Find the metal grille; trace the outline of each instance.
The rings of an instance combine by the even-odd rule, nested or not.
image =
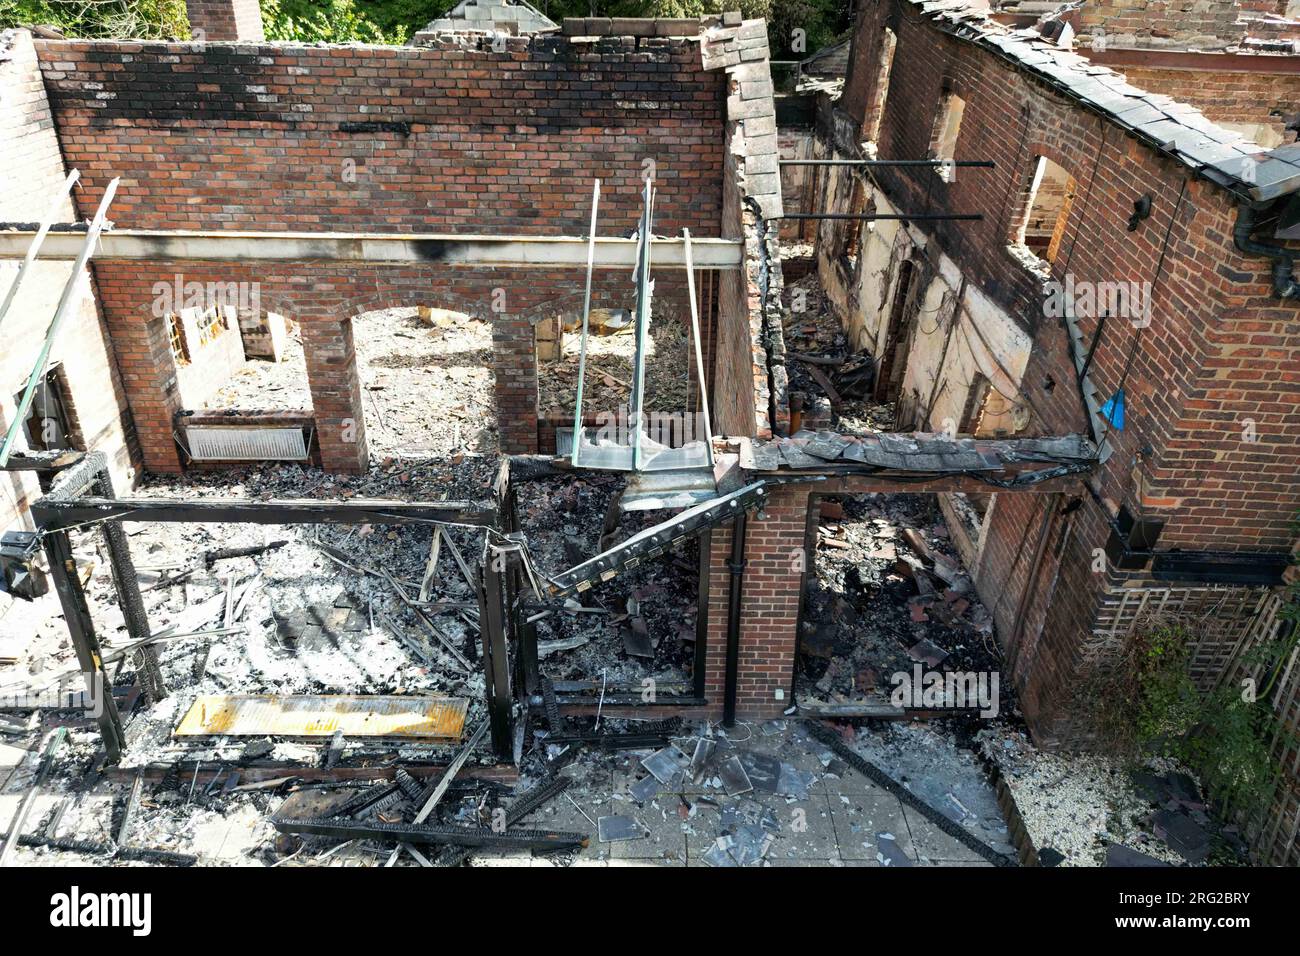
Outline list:
[[[308,455],[303,429],[298,427],[220,426],[187,426],[186,431],[190,457],[197,461],[270,460],[302,461],[307,459]]]

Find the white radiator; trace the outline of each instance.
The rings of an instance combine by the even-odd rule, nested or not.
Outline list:
[[[190,457],[197,461],[270,460],[304,461],[308,454],[302,427],[216,426],[187,426],[186,431]]]

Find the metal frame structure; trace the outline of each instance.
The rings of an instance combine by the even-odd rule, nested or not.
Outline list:
[[[492,750],[500,760],[511,760],[522,728],[515,720],[517,711],[535,706],[556,689],[540,671],[536,627],[529,617],[541,607],[553,609],[560,598],[582,592],[648,559],[662,556],[693,538],[701,540],[697,629],[691,687],[684,692],[658,693],[653,701],[642,700],[640,685],[605,685],[603,699],[610,706],[703,706],[709,593],[708,558],[711,528],[761,506],[766,494],[762,481],[683,512],[544,582],[532,573],[519,529],[516,489],[511,480],[509,458],[503,462],[494,485],[492,501],[440,501],[431,503],[367,500],[336,502],[312,500],[192,500],[114,497],[103,452],[81,455],[59,474],[50,493],[31,506],[81,669],[92,681],[88,689],[101,704],[96,717],[109,761],[118,762],[125,748],[125,732],[106,667],[110,659],[99,643],[73,556],[70,530],[102,524],[108,542],[113,575],[133,645],[151,637],[134,567],[121,526],[123,522],[219,522],[265,524],[453,524],[483,527],[487,533],[477,563],[479,631]],[[167,693],[148,644],[137,650],[136,662],[146,699],[153,700]],[[602,686],[580,687],[569,681],[553,699],[559,705],[592,703],[591,693]],[[103,693],[97,695],[93,682],[101,682]],[[53,467],[41,457],[39,467]]]
[[[993,161],[928,158],[924,159],[896,160],[882,159],[871,160],[855,159],[802,159],[778,160],[779,167],[794,166],[874,168],[891,167],[967,168],[996,168]],[[818,212],[814,213],[790,213],[774,218],[792,221],[839,220],[856,221],[983,221],[983,214],[861,214]]]
[[[773,218],[787,220],[842,220],[865,221],[887,220],[908,221],[983,221],[983,214],[861,214],[823,213],[792,213]]]
[[[489,540],[480,564],[483,587],[480,617],[485,627],[500,628],[505,634],[492,644],[516,649],[512,667],[503,673],[494,669],[488,674],[489,694],[496,702],[497,713],[504,713],[514,700],[523,700],[528,708],[545,710],[562,705],[594,704],[591,694],[602,691],[605,704],[642,707],[703,705],[709,588],[707,558],[710,529],[702,526],[694,532],[701,540],[697,625],[692,680],[688,689],[672,684],[668,693],[657,693],[653,702],[643,701],[641,685],[588,682],[554,682],[544,674],[539,660],[536,616],[537,611],[553,611],[561,595],[554,589],[555,578],[537,582],[542,593],[533,593],[530,577],[525,571],[522,550],[495,549]],[[520,543],[516,488],[505,469],[499,481],[501,529],[504,539]],[[669,546],[682,543],[687,535],[680,535]],[[501,726],[494,726],[494,737],[505,732]],[[501,615],[495,614],[497,605],[505,609]],[[622,550],[622,544],[610,551]]]
[[[704,405],[704,435],[675,448],[655,442],[653,448],[646,449],[645,386],[654,282],[650,276],[652,245],[668,241],[653,237],[653,208],[655,193],[651,179],[647,178],[643,187],[642,211],[637,230],[636,260],[633,278],[636,289],[633,329],[635,344],[627,426],[631,431],[629,444],[601,442],[599,428],[593,432],[583,429],[583,399],[588,340],[594,245],[600,182],[596,180],[593,194],[578,380],[574,413],[573,446],[570,457],[572,466],[642,473],[659,472],[685,472],[711,468],[714,462],[711,431],[693,272],[692,238],[686,229],[680,242],[686,271],[691,313],[691,337],[696,359],[694,364]]]
[[[499,512],[498,503],[481,501],[418,503],[396,501],[352,500],[343,502],[140,499],[113,497],[104,453],[94,451],[60,473],[48,495],[33,504],[30,511],[42,537],[51,576],[61,604],[81,669],[92,683],[87,690],[94,695],[93,681],[103,682],[96,718],[110,763],[120,760],[126,739],[85,594],[75,566],[69,531],[76,527],[103,523],[109,546],[114,578],[133,641],[150,637],[135,570],[120,526],[122,522],[217,522],[271,524],[410,524],[451,523],[493,527]],[[505,632],[489,615],[480,629],[486,662],[506,660]],[[502,722],[509,734],[509,707],[503,710],[498,688],[489,682],[488,704],[493,723],[493,746],[500,744],[497,731]],[[146,656],[141,681],[147,695],[153,681]],[[157,687],[161,689],[161,675],[156,675]],[[89,489],[95,497],[83,496]]]
[[[995,168],[994,161],[961,161],[932,158],[915,160],[871,160],[849,159],[796,159],[779,161],[779,166],[841,166],[875,168],[882,167],[948,167],[977,168]]]

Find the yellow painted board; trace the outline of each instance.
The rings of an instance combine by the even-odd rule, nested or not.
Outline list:
[[[308,737],[331,736],[340,730],[345,737],[397,737],[458,739],[462,736],[468,702],[466,698],[368,695],[206,695],[198,697],[174,732],[176,736],[273,736]]]

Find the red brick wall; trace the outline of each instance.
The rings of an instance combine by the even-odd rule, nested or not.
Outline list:
[[[761,296],[756,282],[749,277],[747,262],[745,270],[726,270],[719,274],[720,306],[716,348],[713,361],[712,401],[715,430],[720,435],[756,435],[760,431],[760,411],[765,411],[768,404],[766,353],[761,346]],[[745,235],[746,225],[740,194],[729,187],[725,192],[723,234],[725,238],[740,238]],[[728,184],[734,183],[736,159],[729,156],[726,162]],[[770,426],[765,414],[761,420],[762,427],[770,434]],[[749,212],[750,228],[754,228],[753,213]]]
[[[1300,305],[1273,298],[1268,261],[1240,255],[1231,244],[1236,211],[1232,197],[1074,104],[977,45],[940,32],[895,0],[864,9],[855,38],[854,68],[840,106],[851,121],[867,122],[877,72],[871,57],[886,22],[899,33],[878,147],[881,157],[924,156],[933,125],[944,88],[956,89],[966,102],[955,158],[994,160],[995,170],[963,170],[948,184],[927,170],[881,169],[876,177],[899,208],[984,213],[984,221],[925,224],[933,243],[956,261],[969,281],[1019,321],[1035,340],[1021,388],[1033,411],[1029,433],[1049,434],[1084,430],[1085,418],[1062,322],[1044,314],[1041,283],[1009,251],[1035,156],[1047,156],[1076,178],[1078,188],[1052,275],[1087,282],[1153,282],[1151,323],[1141,331],[1124,318],[1108,322],[1089,372],[1104,400],[1123,384],[1127,395],[1127,428],[1110,436],[1115,451],[1091,480],[1098,496],[1166,524],[1157,549],[1288,552],[1296,541],[1293,524],[1300,497]],[[1087,493],[1074,515],[1054,518],[1044,559],[1030,574],[1043,505],[1035,500],[1000,493],[986,541],[978,587],[995,615],[1025,712],[1040,739],[1064,743],[1075,734],[1073,701],[1088,655],[1100,650],[1092,629],[1102,595],[1116,576],[1107,568],[1094,572],[1094,556],[1109,534],[1105,510]],[[1131,232],[1125,229],[1135,198],[1152,196],[1152,216]],[[1092,341],[1098,322],[1082,321],[1085,340]],[[1026,587],[1031,597],[1018,613]]]
[[[197,41],[239,41],[260,42],[265,38],[258,0],[186,0],[186,7],[193,39]]]
[[[1198,107],[1213,121],[1248,134],[1252,131],[1241,127],[1266,126],[1273,139],[1268,141],[1256,140],[1266,147],[1295,140],[1295,132],[1285,128],[1300,117],[1300,73],[1232,72],[1209,65],[1200,70],[1146,68],[1125,65],[1114,68],[1126,75],[1130,83],[1141,88],[1170,96]]]
[[[982,222],[937,223],[926,229],[983,292],[1020,320],[1036,339],[1022,389],[1034,411],[1033,429],[1045,434],[1081,430],[1084,420],[1060,322],[1044,316],[1041,284],[1007,249],[1035,156],[1046,155],[1076,178],[1079,185],[1053,275],[1071,274],[1079,282],[1154,282],[1152,321],[1138,336],[1132,367],[1124,378],[1137,330],[1126,322],[1110,322],[1095,354],[1091,376],[1106,397],[1124,380],[1129,405],[1126,431],[1111,436],[1116,450],[1099,475],[1103,495],[1168,521],[1161,545],[1229,550],[1287,549],[1293,540],[1292,522],[1300,491],[1300,423],[1293,363],[1300,346],[1299,306],[1272,298],[1268,261],[1241,256],[1231,245],[1235,208],[1228,193],[1191,178],[1190,170],[1162,157],[974,45],[940,33],[922,21],[902,18],[879,147],[882,156],[920,156],[928,146],[931,126],[914,118],[936,115],[945,82],[960,90],[967,104],[957,147],[957,159],[994,159],[995,170],[962,170],[954,183],[944,183],[928,170],[881,170],[878,177],[899,207],[984,213]],[[1132,233],[1125,229],[1133,201],[1146,193],[1153,197],[1153,214]],[[1211,525],[1195,510],[1198,502],[1235,511],[1230,520]],[[858,35],[870,46],[881,26],[870,10],[861,20]],[[1241,442],[1242,416],[1255,415],[1260,443]],[[1133,458],[1146,446],[1153,453],[1143,456],[1140,483],[1132,473]],[[1230,409],[1223,406],[1227,393],[1242,395]],[[871,101],[860,92],[844,101],[861,104]],[[1085,337],[1091,339],[1097,322],[1083,322]],[[874,83],[871,69],[853,75]],[[885,16],[893,4],[882,4],[876,17]],[[1261,483],[1280,487],[1251,493]]]
[[[1111,43],[1149,47],[1218,48],[1237,43],[1246,36],[1257,37],[1288,33],[1253,22],[1248,26],[1240,21],[1244,19],[1255,20],[1268,14],[1285,15],[1288,0],[1171,0],[1087,0],[1074,15],[1081,35],[1090,36],[1101,30]]]
[[[42,218],[62,186],[66,172],[29,33],[14,31],[0,34],[0,189],[0,221],[31,222]],[[116,372],[112,348],[100,322],[93,287],[65,322],[49,359],[61,364],[71,394],[73,422],[82,444],[107,453],[117,488],[129,487],[133,464],[128,446],[129,418]],[[4,321],[0,360],[0,435],[7,429],[16,412],[16,397],[26,384],[69,273],[70,263],[36,260]],[[0,530],[22,520],[31,501],[40,496],[39,482],[31,475],[8,473],[0,477]],[[7,293],[18,269],[18,261],[0,262],[0,297]],[[72,202],[67,200],[58,214],[65,221],[73,218]],[[27,447],[21,438],[16,448]]]
[[[751,515],[747,523],[738,669],[737,714],[743,718],[765,719],[778,715],[790,705],[803,565],[809,486],[787,485],[773,488],[761,515]],[[734,525],[713,529],[709,560],[709,591],[706,674],[706,696],[712,709],[720,713],[724,697],[730,579],[729,567]],[[783,700],[775,697],[778,690],[783,692]]]
[[[760,517],[752,514],[747,525],[738,675],[737,714],[745,718],[771,718],[790,706],[804,570],[811,569],[814,556],[808,549],[810,496],[972,489],[971,483],[954,481],[932,487],[851,477],[814,484],[785,484],[772,486]],[[720,712],[724,698],[727,631],[733,526],[713,529],[709,560],[708,639],[706,669],[706,695],[712,712]],[[1060,496],[1049,491],[999,493],[999,507],[1006,500],[1006,525],[1030,536],[1022,550],[1033,551],[1039,525],[1026,526],[1029,514],[1041,515],[1043,507],[1056,508]],[[1015,543],[1004,536],[994,548],[993,564],[1016,567],[1017,578],[1000,582],[1010,589],[1028,577],[1029,553],[1014,563]],[[995,614],[1001,632],[1009,634],[1019,590],[999,596],[995,587],[981,594]],[[1036,623],[1052,599],[1045,596],[1027,608],[1026,640],[1034,640],[1039,629]],[[1051,584],[1051,570],[1035,575],[1035,581]]]
[[[601,234],[626,235],[639,218],[644,159],[656,163],[656,230],[661,234],[718,235],[724,134],[722,72],[703,70],[698,45],[684,40],[610,38],[595,44],[572,43],[566,38],[511,38],[506,52],[462,48],[326,47],[40,41],[38,50],[67,161],[87,175],[87,203],[113,174],[123,176],[117,223],[132,228],[442,232],[584,235],[589,221],[592,178],[602,179]],[[349,132],[357,123],[402,125]]]
[[[1080,507],[1068,516],[1060,513],[1069,495],[1029,495],[1001,492],[994,502],[975,579],[978,593],[993,617],[1005,654],[1005,670],[1016,687],[1021,710],[1041,745],[1077,742],[1084,729],[1074,699],[1087,652],[1096,649],[1092,629],[1101,597],[1113,579],[1092,549],[1104,542],[1109,530],[1102,509],[1086,494]]]
[[[698,46],[685,40],[612,38],[581,44],[563,38],[513,38],[503,53],[462,40],[427,48],[188,45],[153,43],[46,42],[40,46],[44,74],[65,152],[87,177],[86,202],[92,202],[110,176],[123,177],[114,219],[125,228],[583,235],[588,229],[592,178],[602,179],[599,234],[627,236],[639,217],[644,161],[654,161],[656,233],[714,236],[720,233],[724,123],[723,73],[704,71]],[[396,269],[334,263],[231,267],[194,263],[98,263],[111,330],[125,342],[123,362],[150,470],[174,471],[180,466],[168,424],[179,407],[170,362],[144,305],[153,279],[260,282],[262,299],[298,321],[331,323],[330,344],[342,320],[367,308],[435,303],[479,314],[496,322],[496,382],[503,451],[528,453],[537,449],[536,375],[531,322],[549,309],[577,308],[583,285],[582,270],[507,270],[438,266],[433,259],[427,266]],[[340,444],[325,433],[343,420],[356,391],[313,383],[326,466],[355,470],[364,460],[364,444]],[[598,273],[595,304],[623,308],[632,292],[625,273]],[[308,365],[320,383],[335,374],[347,346],[330,347]],[[658,282],[657,299],[671,299],[684,289],[683,276],[666,275]],[[490,312],[495,289],[505,289],[505,313]]]

